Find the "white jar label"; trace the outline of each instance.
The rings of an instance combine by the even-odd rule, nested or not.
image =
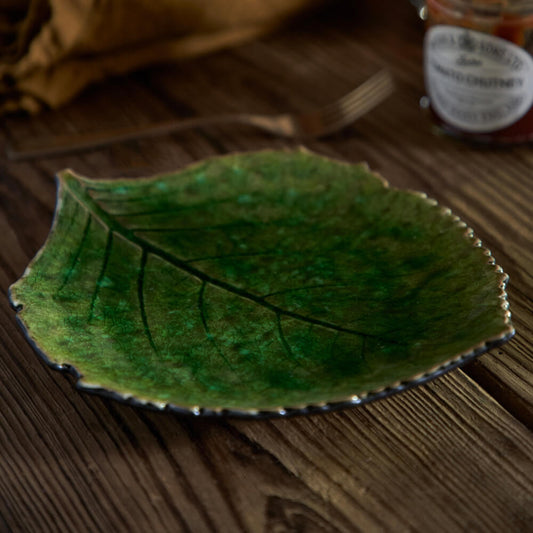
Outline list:
[[[455,26],[438,25],[429,29],[426,35],[424,45],[424,60],[426,88],[433,108],[444,121],[467,132],[486,133],[499,130],[511,125],[527,113],[533,104],[533,58],[523,49],[503,39],[487,34]]]

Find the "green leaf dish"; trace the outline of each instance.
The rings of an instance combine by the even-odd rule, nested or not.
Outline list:
[[[59,173],[57,209],[49,237],[20,280],[10,288],[10,299],[30,340],[50,365],[73,372],[81,388],[106,393],[131,403],[199,415],[272,416],[320,412],[364,403],[427,381],[509,339],[514,334],[505,291],[507,277],[465,223],[422,193],[393,189],[364,164],[350,165],[301,150],[238,154],[206,160],[175,173],[140,179],[92,180],[66,170]]]

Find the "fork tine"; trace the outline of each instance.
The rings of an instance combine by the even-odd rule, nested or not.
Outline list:
[[[356,89],[343,97],[339,100],[325,107],[323,111],[323,117],[328,126],[333,128],[340,123],[348,123],[356,119],[364,114],[381,102],[392,93],[394,86],[393,80],[390,74],[386,71],[381,71]]]
[[[364,115],[378,105],[391,94],[391,90],[388,88],[380,88],[366,98],[351,103],[349,107],[347,106],[338,112],[337,116],[333,116],[331,119],[331,128],[337,128],[346,126]]]
[[[298,116],[291,117],[295,123],[296,135],[305,138],[318,138],[331,134],[344,128],[375,107],[393,92],[394,84],[391,74],[387,70],[382,70],[339,99],[321,108],[313,110]],[[286,134],[286,136],[296,136],[293,134]]]
[[[367,89],[371,91],[378,88],[386,88],[390,90],[394,89],[394,81],[392,76],[388,70],[383,69],[364,82],[353,91],[352,91],[346,95],[346,100],[351,100],[353,96],[356,92],[362,92]]]
[[[369,90],[367,94],[359,96],[343,103],[342,109],[346,115],[353,115],[363,110],[369,109],[382,101],[386,97],[390,95],[392,91],[392,86],[380,85]]]
[[[336,112],[340,108],[348,108],[355,104],[356,106],[361,100],[365,100],[372,97],[372,94],[376,91],[387,90],[385,91],[390,91],[394,88],[392,76],[387,71],[382,70],[348,93],[343,96],[338,100],[332,102],[323,108],[323,111],[327,114],[331,111]]]

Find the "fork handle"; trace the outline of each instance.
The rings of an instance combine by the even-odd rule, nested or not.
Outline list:
[[[162,122],[142,127],[133,126],[98,132],[56,136],[46,143],[30,143],[22,147],[8,143],[6,147],[6,156],[13,161],[20,161],[43,157],[63,155],[75,152],[105,147],[111,144],[128,141],[138,140],[165,135],[184,130],[222,123],[235,123],[252,124],[263,129],[267,129],[269,117],[253,117],[243,114],[230,114],[207,117],[196,117]],[[271,132],[273,128],[268,128]]]

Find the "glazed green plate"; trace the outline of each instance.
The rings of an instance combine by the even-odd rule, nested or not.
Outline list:
[[[11,300],[32,343],[52,366],[74,372],[81,387],[107,393],[133,403],[199,414],[227,414],[253,416],[316,412],[362,403],[426,381],[507,340],[513,333],[505,292],[506,276],[463,222],[423,194],[391,188],[364,165],[349,165],[303,151],[236,154],[205,161],[175,173],[142,179],[92,180],[66,170],[60,173],[57,207],[53,226],[47,241],[20,280],[11,287]]]

